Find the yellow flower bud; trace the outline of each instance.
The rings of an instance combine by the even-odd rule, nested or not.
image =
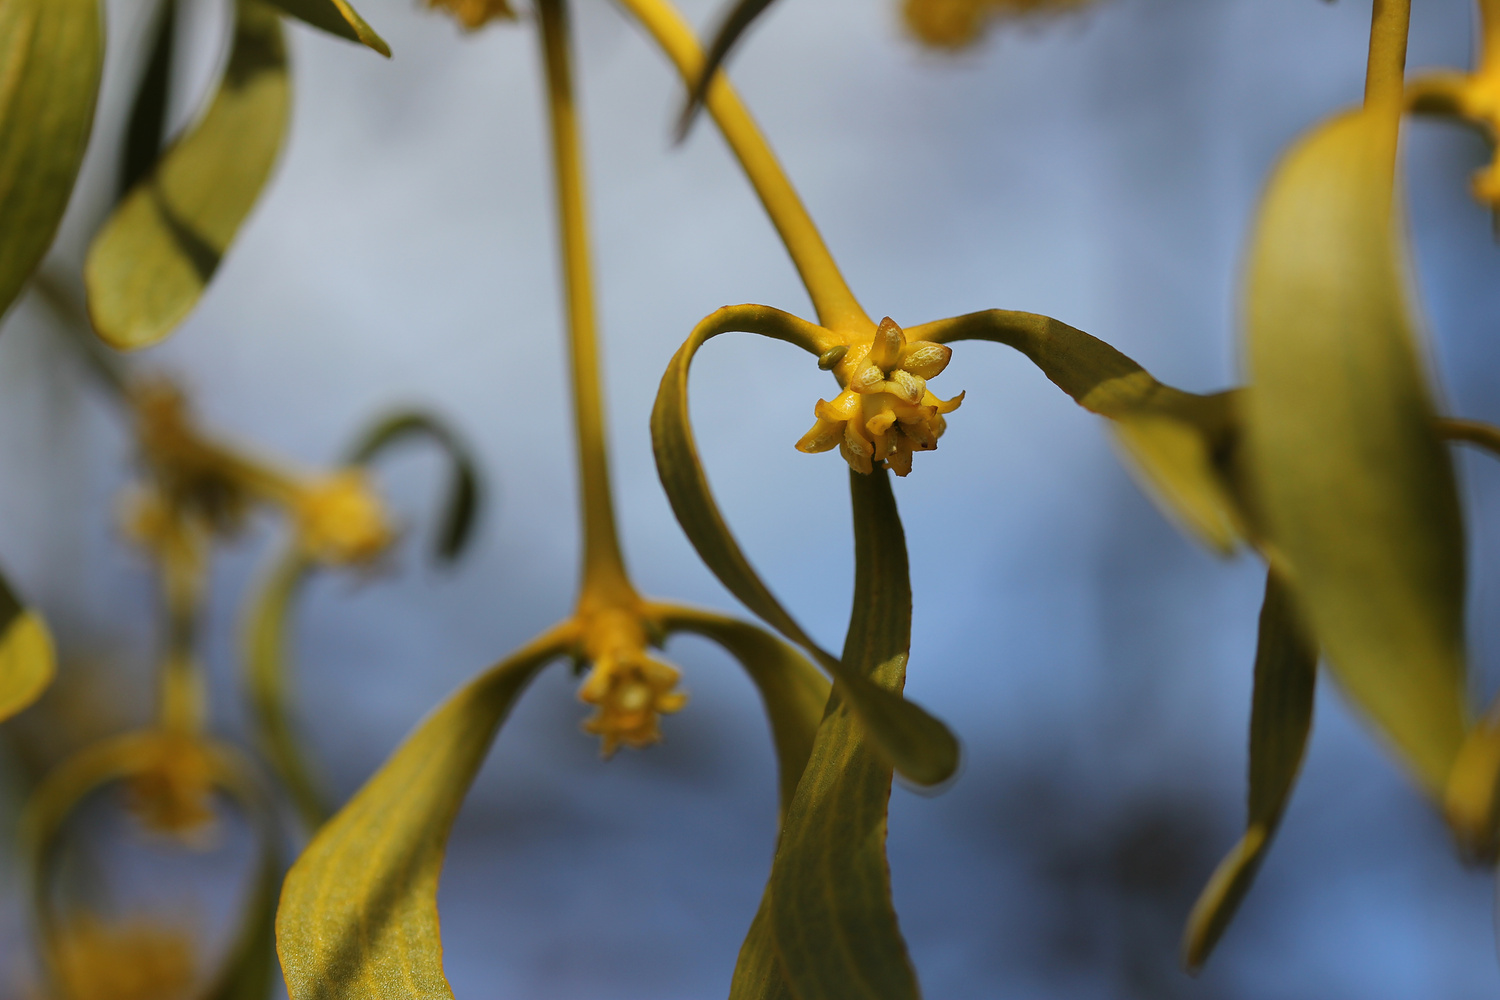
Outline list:
[[[491,20],[516,20],[516,15],[508,0],[427,0],[428,7],[432,9],[444,9],[449,13],[468,31],[475,31]]]
[[[395,536],[384,506],[362,470],[347,469],[327,477],[305,488],[295,502],[295,517],[299,539],[306,552],[322,563],[333,565],[368,562],[386,549]]]

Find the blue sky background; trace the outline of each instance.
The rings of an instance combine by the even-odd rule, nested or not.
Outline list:
[[[1103,428],[1012,352],[966,344],[934,388],[969,393],[941,446],[896,487],[911,550],[916,612],[908,693],[955,727],[968,751],[964,774],[940,797],[894,792],[889,845],[897,905],[927,995],[934,998],[1481,998],[1499,989],[1490,876],[1459,865],[1438,819],[1326,684],[1305,773],[1259,883],[1201,979],[1177,971],[1175,941],[1192,900],[1241,824],[1251,660],[1263,572],[1251,557],[1224,562],[1193,546],[1159,516],[1115,459]],[[330,463],[366,422],[393,404],[421,404],[446,415],[477,449],[492,489],[473,552],[452,572],[424,558],[440,463],[415,448],[384,465],[383,482],[411,532],[391,577],[318,579],[303,605],[297,642],[304,721],[331,782],[347,795],[446,692],[568,611],[576,578],[575,489],[535,38],[530,26],[497,26],[470,38],[406,0],[365,0],[360,8],[396,50],[394,60],[297,28],[294,132],[274,181],[193,318],[139,362],[183,379],[209,427],[311,466]],[[908,324],[991,306],[1046,312],[1105,339],[1175,386],[1208,391],[1236,381],[1241,256],[1262,180],[1282,149],[1313,122],[1360,98],[1369,3],[1358,0],[1105,0],[1083,17],[1005,31],[957,58],[918,50],[886,0],[783,0],[731,67],[867,310]],[[722,996],[768,869],[775,824],[774,761],[753,689],[730,661],[705,643],[671,643],[693,699],[656,748],[600,762],[564,668],[543,675],[510,719],[459,820],[441,892],[447,967],[458,996],[668,1000]],[[629,563],[647,594],[735,608],[677,530],[651,464],[647,417],[662,369],[698,318],[725,303],[761,302],[808,314],[807,298],[737,167],[709,127],[675,150],[668,139],[680,87],[646,37],[603,0],[576,3],[618,505]],[[111,707],[136,713],[152,652],[153,588],[144,563],[114,537],[114,498],[129,476],[129,440],[32,300],[15,309],[0,340],[0,558],[53,621],[72,661],[107,661],[129,678]],[[837,459],[792,450],[832,383],[795,350],[745,337],[718,339],[696,365],[695,425],[720,502],[763,575],[826,645],[840,642],[852,584],[844,473]],[[1453,125],[1417,123],[1408,130],[1410,229],[1444,395],[1455,413],[1500,421],[1493,317],[1500,311],[1500,253],[1466,183],[1485,146]],[[112,0],[111,64],[93,155],[54,258],[74,268],[102,211],[142,22],[136,5]],[[209,649],[220,726],[241,731],[235,679],[239,609],[282,530],[266,519],[216,563]],[[1486,691],[1496,652],[1497,471],[1462,458],[1473,535],[1474,669]],[[1471,3],[1437,0],[1416,5],[1411,67],[1469,64]],[[213,62],[201,56],[178,97],[185,118]],[[189,39],[212,37],[214,8],[190,2]],[[688,15],[708,24],[717,4],[692,0]]]

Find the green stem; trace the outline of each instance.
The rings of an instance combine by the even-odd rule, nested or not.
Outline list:
[[[580,605],[596,601],[616,603],[633,601],[635,596],[625,570],[616,529],[609,474],[598,344],[592,289],[581,138],[571,76],[569,22],[565,0],[538,0],[537,7],[542,37],[553,148],[557,203],[568,320],[584,541]]]

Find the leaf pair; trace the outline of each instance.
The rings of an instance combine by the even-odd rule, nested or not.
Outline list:
[[[712,495],[698,457],[688,413],[688,375],[696,351],[710,338],[730,331],[751,332],[792,343],[817,356],[827,347],[825,330],[789,314],[763,306],[724,307],[701,322],[673,358],[661,382],[652,416],[652,438],[659,475],[677,519],[701,558],[730,591],[782,635],[803,648],[840,683],[843,696],[863,721],[878,750],[905,776],[920,785],[937,785],[954,774],[959,760],[958,743],[944,725],[916,705],[821,649],[789,614],[755,572],[727,526]]]
[[[235,801],[256,828],[258,847],[256,874],[244,903],[237,931],[218,969],[197,1000],[267,1000],[274,985],[273,921],[282,871],[280,836],[273,805],[252,766],[232,748],[208,741],[194,741],[194,749],[204,755],[213,784]],[[58,943],[65,919],[57,913],[47,879],[62,841],[65,822],[87,795],[108,784],[140,776],[159,762],[165,741],[181,741],[186,738],[157,731],[144,731],[117,737],[88,748],[65,761],[46,776],[26,807],[24,838],[43,955],[49,977],[58,985]]]
[[[453,997],[443,971],[436,895],[446,841],[459,808],[506,714],[530,680],[548,663],[576,653],[582,636],[578,622],[571,620],[540,637],[464,687],[426,718],[350,801],[322,827],[287,876],[277,917],[277,945],[292,1000],[408,1000]],[[827,682],[795,650],[753,626],[712,613],[649,603],[645,612],[663,632],[688,631],[716,641],[744,665],[765,701],[780,764],[783,808],[787,807],[812,745],[814,728],[827,696]]]

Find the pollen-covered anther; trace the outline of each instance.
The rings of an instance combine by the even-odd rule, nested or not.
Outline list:
[[[639,749],[660,741],[660,716],[680,711],[687,703],[688,694],[675,690],[681,675],[676,668],[647,654],[644,633],[637,619],[623,614],[608,613],[593,624],[586,646],[593,667],[579,690],[579,700],[596,707],[596,713],[582,724],[585,731],[600,737],[603,756],[610,757],[621,744]]]
[[[964,394],[945,401],[932,394],[926,383],[946,369],[952,350],[945,345],[922,341],[908,342],[902,329],[889,318],[883,319],[869,345],[853,346],[834,370],[846,387],[833,401],[820,400],[815,407],[816,424],[797,444],[798,449],[811,454],[838,448],[852,469],[869,474],[875,461],[882,461],[900,477],[910,473],[912,452],[933,449],[947,425],[942,415],[958,408]]]

